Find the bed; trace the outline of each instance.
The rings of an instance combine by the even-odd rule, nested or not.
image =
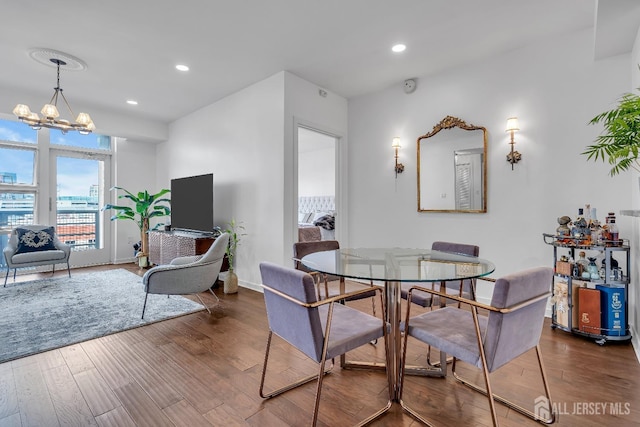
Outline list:
[[[306,241],[335,240],[335,200],[334,196],[300,196],[298,204],[298,241],[302,242]]]

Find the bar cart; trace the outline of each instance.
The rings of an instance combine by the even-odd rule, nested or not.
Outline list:
[[[631,337],[629,326],[628,305],[628,289],[630,281],[630,249],[628,240],[605,241],[601,244],[585,244],[576,237],[543,233],[544,242],[553,247],[553,256],[554,276],[552,286],[553,293],[552,328],[593,339],[601,346],[608,341],[629,341]],[[590,266],[595,266],[599,274],[587,274],[579,268],[576,255],[582,251],[590,255]],[[594,262],[594,257],[601,261],[602,267]],[[599,297],[601,303],[592,305]]]

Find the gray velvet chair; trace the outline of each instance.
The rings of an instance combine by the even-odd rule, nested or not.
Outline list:
[[[47,225],[23,225],[13,229],[7,244],[3,251],[7,266],[7,270],[5,275],[4,286],[6,287],[8,277],[10,269],[14,269],[14,282],[18,268],[52,265],[52,274],[55,273],[55,264],[66,264],[69,276],[70,278],[70,268],[69,261],[71,250],[70,246],[64,243],[60,240],[55,232],[55,227]]]
[[[322,300],[318,300],[313,277],[308,273],[266,262],[262,262],[260,266],[269,327],[269,331],[259,392],[261,397],[270,398],[317,379],[315,402],[311,425],[316,426],[323,382],[327,361],[384,336],[385,340],[386,369],[389,358],[386,340],[388,326],[383,320],[339,303],[344,298],[357,296],[370,291],[367,288]],[[270,392],[264,390],[272,339],[275,334],[320,365],[318,374],[312,375]],[[391,406],[391,399],[387,405],[362,421],[359,425],[364,425],[387,411]],[[376,288],[378,294],[382,303],[382,289]],[[389,383],[389,371],[386,370]]]
[[[209,249],[202,255],[179,257],[174,259],[167,265],[159,265],[148,270],[143,277],[143,283],[146,291],[142,314],[143,319],[147,302],[148,294],[182,295],[194,294],[210,314],[211,312],[198,294],[208,290],[218,301],[218,298],[211,289],[218,278],[229,242],[229,234],[224,233],[217,238]]]
[[[487,396],[494,426],[498,425],[494,399],[531,418],[549,424],[556,421],[539,344],[553,273],[551,268],[539,267],[508,275],[496,280],[490,306],[469,299],[426,288],[416,287],[409,290],[409,302],[416,290],[429,293],[434,296],[451,298],[461,303],[464,307],[449,306],[411,317],[410,313],[412,304],[408,304],[405,321],[407,325],[403,348],[402,378],[400,395],[403,408],[420,421],[429,424],[427,420],[415,410],[406,405],[403,400],[405,367],[408,338],[412,337],[438,348],[454,357],[452,371],[457,380]],[[535,347],[546,398],[541,409],[537,404],[535,413],[496,395],[492,391],[489,374]],[[457,359],[482,369],[485,383],[484,387],[472,383],[457,375],[455,371]],[[478,314],[478,309],[489,311],[487,316]]]

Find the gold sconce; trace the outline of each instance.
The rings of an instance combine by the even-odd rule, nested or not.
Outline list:
[[[395,152],[395,173],[396,179],[398,174],[403,172],[404,170],[404,166],[403,164],[398,162],[398,152],[401,147],[400,143],[400,139],[399,137],[395,137],[393,138],[392,147],[394,148]]]
[[[510,141],[509,143],[511,147],[510,153],[506,157],[507,161],[511,163],[512,169],[514,169],[513,165],[521,160],[521,154],[517,151],[514,150],[514,146],[515,142],[514,137],[514,133],[519,130],[517,117],[512,117],[507,119],[507,126],[506,131],[510,133]]]

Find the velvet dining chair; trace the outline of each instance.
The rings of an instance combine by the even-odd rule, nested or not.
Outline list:
[[[301,259],[308,254],[324,251],[336,250],[340,249],[339,241],[334,240],[326,240],[322,241],[318,241],[298,242],[293,244],[293,250],[294,268],[312,274],[316,279],[316,285],[317,295],[320,300],[353,290],[358,290],[364,287],[374,288],[375,286],[372,281],[368,284],[345,280],[345,278],[336,276],[318,273],[312,271],[302,264]],[[353,297],[348,298],[347,301],[351,301],[360,299],[371,298],[373,315],[376,316],[375,295],[375,290],[371,289],[368,293],[359,294]]]
[[[272,398],[317,379],[314,408],[311,423],[313,427],[317,424],[323,381],[326,372],[326,362],[379,338],[385,338],[385,367],[388,367],[389,355],[386,341],[388,325],[381,319],[339,303],[343,299],[372,291],[363,289],[320,300],[317,297],[314,280],[309,273],[263,261],[260,267],[269,326],[269,330],[259,392],[262,398]],[[301,379],[278,389],[266,392],[265,387],[272,341],[275,334],[319,365],[318,373]],[[385,406],[358,424],[363,425],[370,422],[388,410],[392,404],[390,398]],[[382,305],[381,289],[377,288],[373,291],[378,293]],[[385,369],[387,373],[386,383],[390,383],[389,370]]]
[[[294,267],[299,270],[307,272],[314,277],[316,285],[316,290],[318,299],[324,299],[348,292],[365,288],[372,288],[369,292],[358,293],[341,301],[341,303],[370,298],[371,302],[373,316],[376,316],[376,308],[375,299],[376,293],[373,281],[368,284],[347,280],[343,277],[336,276],[312,271],[302,264],[301,259],[306,255],[322,251],[338,250],[340,247],[339,242],[335,240],[318,241],[300,242],[294,243],[293,249],[294,255]],[[355,368],[359,368],[363,366],[374,366],[377,364],[366,361],[359,361],[347,360],[346,354],[340,355],[340,366],[344,369]],[[375,339],[372,344],[376,344]]]
[[[429,425],[428,420],[415,409],[407,405],[401,396],[406,392],[405,373],[407,346],[410,337],[438,348],[454,357],[452,371],[458,381],[487,396],[494,426],[498,425],[494,399],[537,421],[549,424],[555,421],[556,416],[554,412],[539,343],[554,270],[547,267],[538,267],[507,275],[496,280],[490,305],[440,291],[416,286],[411,288],[408,295],[410,302],[415,291],[426,292],[433,296],[452,298],[465,307],[452,305],[411,317],[411,303],[407,307],[405,322],[406,326],[403,348],[400,396],[401,406],[414,417]],[[493,393],[489,375],[520,356],[535,348],[545,395],[538,398],[533,412]],[[457,359],[481,369],[484,377],[484,386],[475,384],[456,374]],[[488,311],[488,315],[480,314],[479,309]]]
[[[475,280],[471,279],[456,281],[447,281],[438,283],[434,283],[429,287],[438,290],[444,287],[446,293],[460,296],[464,296],[471,299],[475,299]],[[435,251],[458,254],[476,257],[479,255],[479,246],[475,245],[442,241],[436,241],[432,243],[431,250]],[[416,374],[424,371],[428,375],[433,376],[438,374],[438,369],[441,376],[446,376],[446,370],[441,366],[446,362],[447,358],[445,353],[441,351],[439,361],[432,362],[431,357],[431,349],[430,345],[425,355],[428,367],[418,366],[411,367]],[[444,306],[447,299],[435,297],[432,294],[415,290],[413,293],[411,302],[425,308],[432,308],[436,306]],[[401,285],[401,297],[408,300],[408,293],[413,284],[404,281]]]

